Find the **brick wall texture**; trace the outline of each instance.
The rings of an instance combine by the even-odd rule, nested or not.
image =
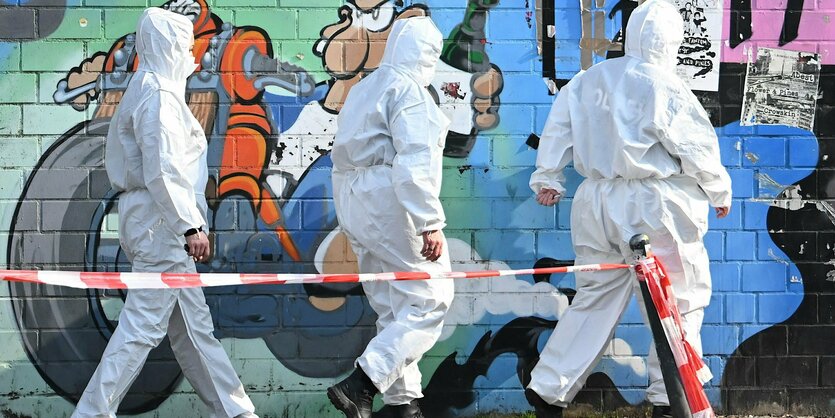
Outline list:
[[[103,271],[127,270],[129,266],[119,247],[116,201],[103,168],[104,140],[111,116],[135,65],[132,32],[144,7],[165,6],[192,17],[201,69],[188,82],[188,102],[207,132],[212,179],[208,191],[215,257],[201,272],[351,272],[353,256],[338,231],[331,197],[329,152],[341,101],[359,77],[377,67],[393,20],[429,14],[447,39],[433,90],[453,121],[445,152],[442,198],[448,219],[447,233],[456,270],[523,268],[574,262],[568,218],[579,176],[569,169],[568,194],[554,209],[537,206],[527,185],[536,157],[535,148],[553,99],[545,80],[560,86],[584,67],[619,55],[618,35],[635,3],[630,1],[476,0],[51,0],[0,0],[0,267]],[[733,180],[734,205],[727,219],[711,218],[706,240],[715,290],[703,326],[704,355],[715,377],[705,388],[716,410],[735,413],[835,415],[835,158],[829,158],[835,146],[835,3],[831,0],[727,0],[706,17],[718,54],[712,71],[719,76],[718,91],[696,91],[719,135],[722,160]],[[323,390],[348,373],[374,331],[375,316],[357,285],[229,287],[205,290],[217,333],[262,417],[337,417]],[[535,360],[575,290],[572,275],[549,277],[522,276],[456,283],[457,295],[440,341],[421,362],[427,416],[471,416],[492,411],[529,411],[518,372]],[[0,416],[69,417],[116,324],[125,293],[2,282],[0,292]],[[811,130],[784,125],[741,125],[747,62],[762,47],[816,54],[821,74]],[[634,300],[625,312],[604,357],[576,401],[600,412],[643,403],[647,383],[646,358],[652,340]],[[143,417],[206,417],[208,412],[181,373],[166,340],[153,354],[120,410]],[[278,210],[299,251],[295,260],[278,240],[270,211]],[[235,176],[250,178],[250,187],[233,182]],[[690,6],[710,9],[713,1],[698,1]]]

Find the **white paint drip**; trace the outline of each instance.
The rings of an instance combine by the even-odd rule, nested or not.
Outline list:
[[[790,264],[789,261],[786,260],[776,254],[775,253],[772,248],[769,248],[767,253],[773,260],[779,263],[783,264],[787,266]]]
[[[753,201],[766,203],[772,206],[790,210],[798,210],[806,206],[806,204],[814,204],[817,209],[825,214],[832,224],[835,225],[835,208],[829,200],[817,200],[813,199],[803,200],[799,193],[800,186],[792,186],[785,189],[781,192],[781,196],[787,198],[779,199],[750,199]],[[776,255],[772,249],[768,249],[768,255],[774,260],[782,264],[789,265],[788,261]],[[835,282],[835,269],[827,272],[826,281]],[[790,279],[790,283],[802,283],[802,278],[793,275]],[[804,254],[806,243],[800,244],[799,254]],[[824,264],[835,266],[835,258]],[[833,249],[828,242],[826,245],[827,250]],[[782,233],[783,230],[774,231],[770,230],[771,233]],[[777,184],[770,177],[766,176],[772,183]]]
[[[819,200],[815,202],[815,204],[817,209],[825,213],[831,222],[835,225],[835,210],[829,201],[823,200]]]
[[[822,200],[815,202],[817,208],[826,214],[830,221],[835,225],[835,209],[829,201]],[[826,277],[826,281],[835,282],[835,269],[828,271]],[[832,259],[824,264],[829,265],[835,266],[835,259]],[[830,245],[828,242],[826,246],[827,250],[831,249]]]
[[[756,173],[755,177],[760,183],[760,188],[763,189],[763,188],[773,190],[775,195],[781,192],[786,189],[786,186],[781,184],[776,181],[770,176],[764,173]]]
[[[828,271],[826,277],[826,281],[835,282],[835,269]],[[832,259],[824,264],[829,265],[835,266],[835,259]]]

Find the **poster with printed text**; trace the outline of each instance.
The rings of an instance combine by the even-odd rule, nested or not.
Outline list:
[[[820,64],[819,55],[815,53],[766,48],[758,48],[756,60],[749,60],[745,84],[741,121],[742,126],[761,125],[783,125],[812,130],[814,120],[820,75]]]
[[[684,40],[679,49],[677,70],[680,77],[690,86],[691,90],[710,91],[718,91],[721,42],[723,18],[722,2],[718,0],[672,0],[673,4],[680,10],[684,24]]]

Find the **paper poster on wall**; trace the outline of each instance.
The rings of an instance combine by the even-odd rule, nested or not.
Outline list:
[[[692,90],[709,91],[718,91],[720,58],[723,17],[722,2],[718,0],[671,0],[681,13],[684,23],[684,40],[679,50],[677,71],[680,77],[689,85]]]
[[[820,73],[820,64],[819,55],[815,53],[766,48],[758,48],[756,60],[749,60],[745,84],[741,121],[742,126],[763,125],[783,125],[812,130],[814,121]]]

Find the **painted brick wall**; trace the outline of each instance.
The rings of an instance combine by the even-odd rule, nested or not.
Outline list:
[[[537,152],[527,144],[530,134],[540,134],[553,98],[545,86],[539,50],[536,2],[525,0],[437,0],[415,1],[272,0],[178,0],[166,4],[196,13],[198,49],[208,54],[204,79],[191,78],[190,103],[209,134],[209,158],[214,177],[253,169],[243,163],[221,164],[226,159],[257,162],[258,191],[270,194],[261,204],[250,193],[216,180],[211,215],[217,257],[201,271],[343,271],[353,268],[342,238],[335,234],[327,155],[342,92],[349,89],[357,73],[373,69],[393,19],[429,13],[449,42],[444,49],[443,67],[433,85],[443,106],[453,110],[453,134],[448,138],[442,195],[449,222],[447,233],[457,269],[527,268],[550,259],[573,261],[568,219],[579,176],[569,175],[569,195],[554,210],[537,206],[527,186]],[[831,152],[835,131],[832,0],[750,1],[725,1],[719,92],[698,94],[719,133],[722,159],[732,176],[735,202],[727,219],[712,220],[706,237],[715,291],[703,327],[704,354],[715,377],[706,388],[715,408],[736,413],[833,414],[835,347],[834,303],[835,215]],[[0,250],[0,265],[12,268],[53,268],[110,271],[127,268],[116,234],[118,219],[102,164],[104,135],[132,58],[124,42],[144,7],[162,5],[163,0],[0,0]],[[374,315],[357,286],[302,287],[261,286],[206,290],[217,333],[262,416],[337,416],[324,395],[324,388],[347,373],[373,332]],[[529,410],[517,372],[534,361],[574,291],[571,275],[538,282],[529,276],[456,283],[457,295],[441,340],[421,362],[428,417]],[[118,316],[124,293],[2,284],[0,292],[0,409],[7,416],[67,417],[96,364]],[[820,53],[823,66],[814,130],[783,126],[739,126],[747,55],[759,46]],[[600,411],[641,404],[647,382],[645,357],[652,342],[634,301],[626,310],[605,357],[576,401]],[[206,412],[163,342],[123,404],[123,412],[147,417],[204,416]],[[580,48],[584,28],[579,2],[556,2],[554,66],[558,86],[577,72],[590,53]],[[261,205],[278,207],[301,254],[295,261],[275,238],[274,227],[260,215]],[[312,92],[281,86],[279,63],[290,64],[317,84]],[[263,127],[257,134],[235,137],[235,119],[255,110]],[[615,38],[623,23],[621,13],[594,15],[607,41]],[[253,48],[272,69],[251,73],[244,52]],[[611,12],[618,2],[598,1],[592,11]],[[227,79],[217,79],[211,63],[224,62]]]

